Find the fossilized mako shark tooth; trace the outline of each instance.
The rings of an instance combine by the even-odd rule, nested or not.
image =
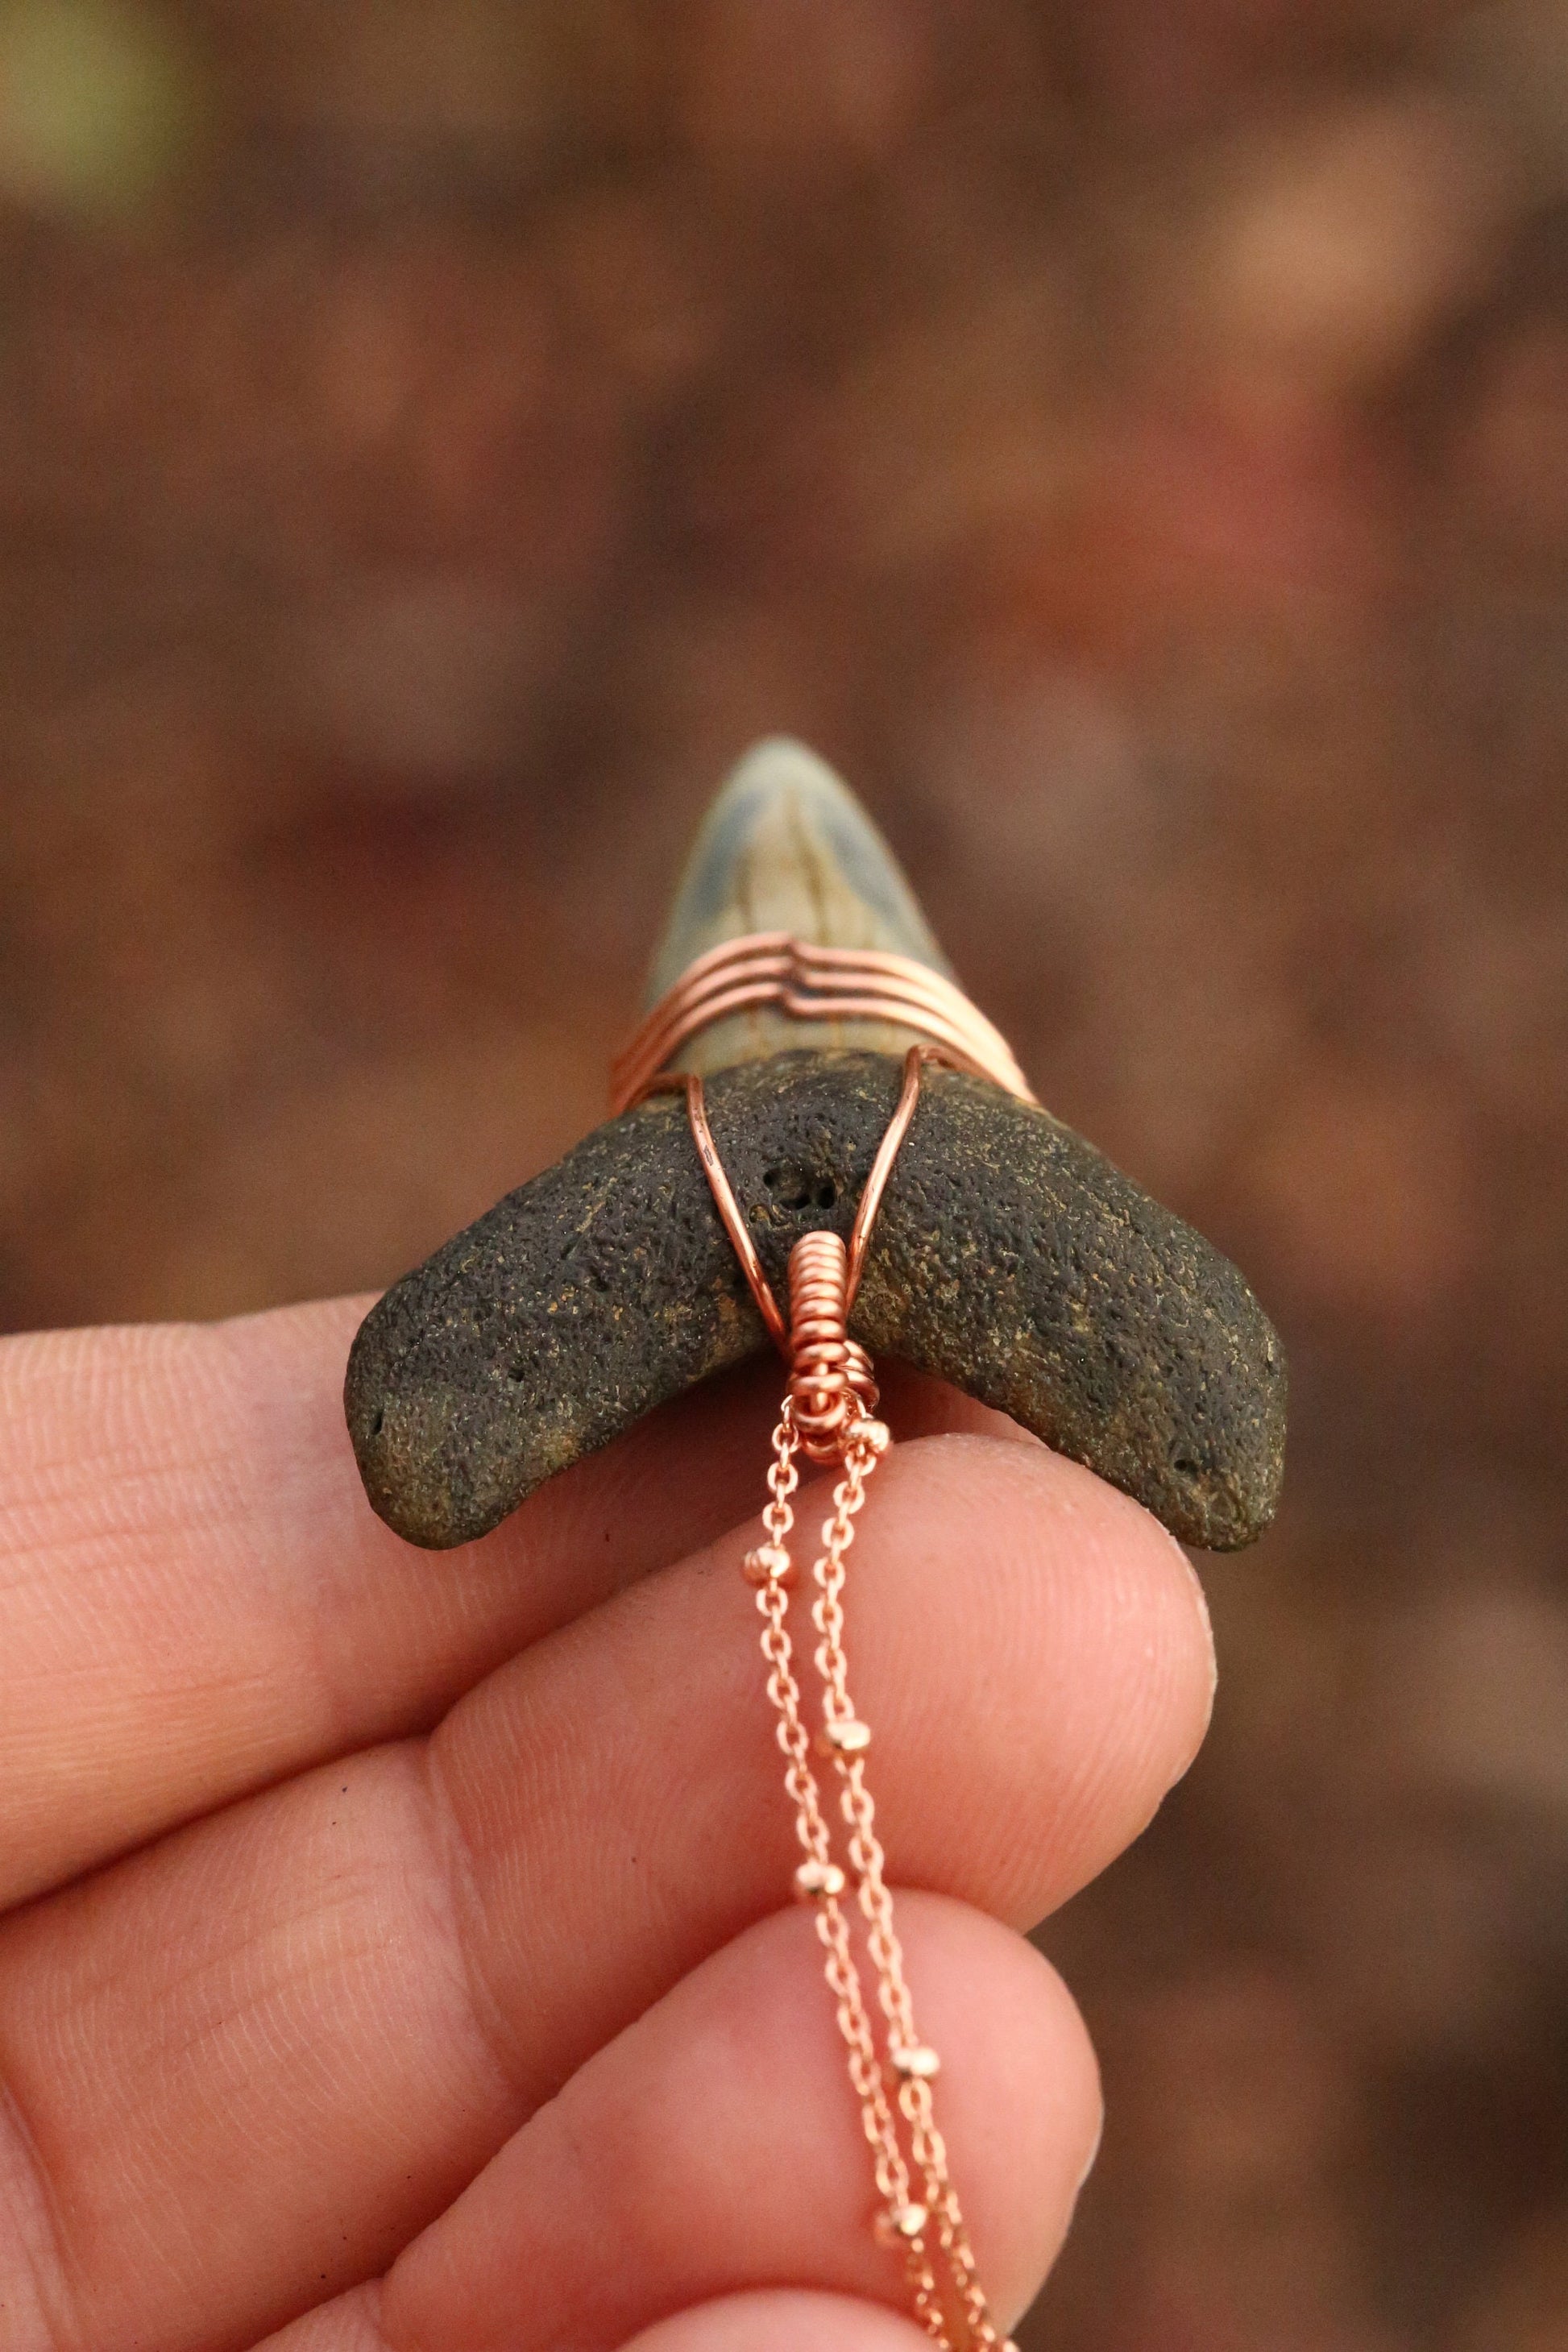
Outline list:
[[[900,1358],[999,1408],[1146,1506],[1184,1541],[1227,1550],[1252,1541],[1274,1515],[1282,1469],[1286,1379],[1280,1343],[1236,1267],[1056,1118],[979,1078],[933,1069],[890,1179],[850,1325],[876,1358]],[[518,1189],[390,1290],[365,1318],[351,1354],[344,1400],[355,1453],[373,1507],[410,1541],[438,1549],[484,1535],[544,1479],[614,1437],[652,1407],[770,1343],[701,1172],[679,1098],[663,1094],[597,1129],[552,1168]],[[803,747],[773,740],[747,756],[714,804],[694,849],[649,980],[650,1002],[706,948],[756,929],[790,929],[820,944],[884,947],[947,970],[899,866],[847,789]],[[891,1023],[800,1024],[771,1013],[735,1017],[694,1039],[686,1062],[704,1071],[713,1134],[775,1293],[784,1296],[789,1251],[803,1232],[828,1226],[845,1235],[898,1093],[907,1032]]]

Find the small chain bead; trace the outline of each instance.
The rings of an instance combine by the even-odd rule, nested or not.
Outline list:
[[[749,1584],[759,1587],[775,1581],[787,1589],[792,1589],[797,1580],[797,1571],[789,1553],[784,1547],[775,1543],[767,1543],[746,1551],[742,1560],[742,1573]]]
[[[797,1896],[807,1901],[843,1895],[847,1883],[845,1872],[837,1864],[810,1858],[801,1864],[793,1875]]]
[[[845,1718],[833,1718],[825,1724],[817,1740],[822,1753],[851,1756],[862,1754],[869,1748],[872,1735],[869,1726],[853,1717]]]
[[[889,2063],[891,2071],[900,2078],[925,2081],[933,2080],[941,2070],[940,2055],[931,2046],[921,2044],[895,2044],[889,2051]]]
[[[885,2210],[878,2215],[874,2231],[881,2242],[888,2244],[906,2242],[922,2235],[929,2220],[929,2210],[925,2205],[910,2201]]]

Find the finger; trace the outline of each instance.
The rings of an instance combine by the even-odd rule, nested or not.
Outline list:
[[[583,2060],[703,1958],[774,1905],[793,1861],[749,1593],[735,1572],[735,1538],[613,1600],[513,1661],[458,1706],[433,1744],[382,1749],[251,1800],[36,1906],[0,1929],[0,2059],[45,2168],[87,2341],[197,2344],[215,2308],[257,2335],[324,2272],[332,2287],[374,2273]],[[871,1772],[894,1874],[1025,1921],[1060,1899],[1134,1834],[1197,1746],[1212,1687],[1206,1634],[1186,1563],[1154,1521],[1088,1475],[1035,1447],[942,1437],[894,1452],[882,1469],[853,1555],[854,1694],[877,1727]]]
[[[268,2336],[254,2352],[405,2352],[405,2347],[393,2347],[380,2326],[381,2291],[379,2283],[372,2282],[320,2305],[299,2320]]]
[[[0,1346],[0,1765],[7,1792],[0,1899],[16,1900],[190,1815],[325,1756],[426,1723],[489,1667],[556,1622],[731,1521],[751,1501],[739,1414],[720,1413],[701,1446],[709,1482],[683,1475],[680,1431],[646,1428],[545,1487],[494,1541],[435,1559],[395,1538],[363,1501],[343,1424],[340,1392],[348,1343],[365,1302],[349,1299],[211,1328],[169,1327],[31,1337]]]
[[[931,2338],[923,2329],[883,2308],[836,2295],[777,2289],[725,2299],[671,2317],[639,2334],[622,2352],[930,2352]]]
[[[770,1360],[653,1415],[615,1445],[549,1483],[491,1539],[436,1559],[400,1541],[368,1509],[350,1453],[341,1403],[343,1360],[365,1300],[338,1300],[213,1327],[153,1327],[33,1336],[0,1342],[0,1782],[6,1790],[0,1904],[21,1899],[193,1815],[321,1759],[426,1726],[496,1663],[626,1583],[720,1532],[754,1507],[780,1374]],[[1000,1419],[929,1382],[911,1402],[935,1425],[980,1426]]]
[[[728,2297],[672,2316],[640,2333],[621,2352],[930,2352],[931,2336],[884,2305],[824,2293],[784,2288]],[[354,2291],[268,2337],[256,2352],[406,2352],[392,2345],[379,2326],[380,2288],[373,2286]]]
[[[474,2352],[541,2352],[563,2340],[598,2352],[667,2313],[730,2291],[782,2282],[838,2289],[908,2307],[902,2263],[873,2236],[874,2181],[811,1918],[795,1910],[773,1916],[715,1955],[595,2057],[500,2154],[467,2194],[395,2266],[384,2287],[383,2322],[395,2340]],[[942,2052],[941,2122],[981,2275],[998,2317],[1008,2323],[1031,2301],[1061,2241],[1099,2134],[1098,2072],[1083,2026],[1059,1979],[1024,1939],[966,1906],[912,1893],[899,1898],[900,1928],[921,2030]]]
[[[811,1918],[790,1911],[763,1922],[708,1961],[596,2056],[507,2145],[471,2188],[400,2257],[378,2290],[378,2327],[391,2343],[430,2352],[538,2352],[568,2342],[575,2352],[606,2352],[665,2314],[770,2284],[824,2289],[910,2309],[903,2263],[872,2235],[875,2185]],[[1028,1945],[978,1913],[928,1895],[900,1896],[900,1929],[921,2028],[942,2050],[939,2122],[994,2315],[1005,2326],[1032,2299],[1060,2242],[1099,2137],[1098,2072],[1080,2020],[1058,1978]],[[281,2339],[292,2352],[331,2341],[342,2314],[326,2310]]]

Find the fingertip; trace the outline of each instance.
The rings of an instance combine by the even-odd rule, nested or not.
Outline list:
[[[626,2343],[621,2352],[912,2352],[930,2351],[931,2338],[921,2327],[885,2308],[851,2298],[801,2290],[775,2289],[723,2298],[665,2318]]]
[[[1018,1800],[984,1822],[932,1822],[973,1871],[940,1883],[1024,1926],[1037,1918],[1042,1885],[1058,1903],[1094,1875],[1142,1831],[1198,1751],[1213,1709],[1215,1646],[1202,1588],[1182,1548],[1148,1512],[1083,1467],[1041,1446],[949,1431],[895,1448],[857,1554],[858,1573],[881,1589],[876,1650],[868,1658],[867,1681],[901,1690],[911,1753],[962,1748],[967,1788],[1015,1785]],[[960,1693],[931,1674],[931,1613],[938,1609],[969,1655],[995,1662],[984,1682]],[[929,1817],[936,1801],[929,1772],[921,1773]],[[899,1828],[922,1844],[919,1818]],[[1025,1780],[1021,1761],[1039,1759]]]

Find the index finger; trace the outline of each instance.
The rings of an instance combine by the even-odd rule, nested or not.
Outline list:
[[[211,1326],[145,1326],[26,1336],[0,1341],[0,1784],[5,1791],[0,1905],[37,1893],[196,1813],[349,1749],[426,1728],[494,1665],[617,1590],[746,1518],[762,1498],[767,1429],[777,1402],[778,1367],[768,1360],[653,1415],[612,1446],[551,1480],[493,1537],[437,1557],[415,1549],[381,1524],[364,1500],[344,1428],[340,1394],[348,1344],[368,1301],[341,1298]],[[928,1394],[919,1422],[994,1425],[982,1408],[934,1409]]]

